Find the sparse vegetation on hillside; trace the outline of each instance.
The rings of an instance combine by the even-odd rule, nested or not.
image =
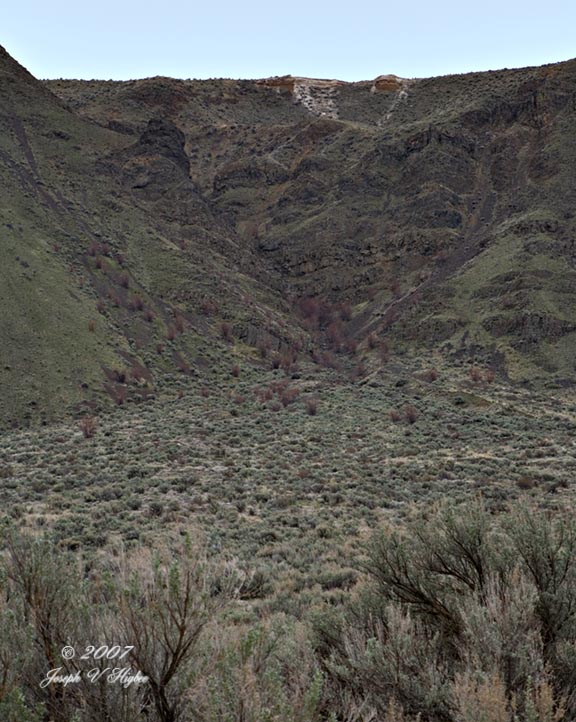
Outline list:
[[[379,722],[572,722],[576,718],[574,473],[576,309],[574,143],[575,63],[412,81],[389,78],[354,84],[285,78],[256,81],[180,81],[164,78],[125,82],[36,81],[0,48],[0,645],[0,722]],[[104,651],[86,664],[99,678],[39,684],[50,669],[77,676],[82,660],[60,654],[66,645],[83,650],[89,643]],[[127,646],[127,664],[148,679],[125,685],[106,682],[105,667]]]

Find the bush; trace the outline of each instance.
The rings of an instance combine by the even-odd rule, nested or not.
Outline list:
[[[248,630],[230,630],[225,637],[221,633],[218,642],[207,647],[205,653],[207,669],[201,674],[206,681],[203,693],[194,700],[199,720],[240,722],[262,722],[266,720],[278,722],[318,722],[322,719],[321,706],[323,691],[323,677],[314,658],[302,626],[282,617],[276,624],[265,622]]]
[[[120,561],[109,558],[101,563],[60,551],[49,538],[33,539],[7,529],[2,536],[0,567],[0,720],[8,722],[102,722],[106,720],[133,722],[144,717],[151,722],[171,722],[194,719],[188,709],[204,707],[209,680],[202,676],[215,672],[211,663],[223,646],[218,637],[202,646],[201,638],[208,623],[215,623],[215,614],[221,614],[240,585],[238,576],[217,574],[216,566],[208,563],[202,553],[192,550],[189,543],[174,551],[179,561],[171,562],[170,557],[157,548],[153,557],[144,547]],[[77,652],[91,644],[132,647],[121,663],[95,658],[82,662]],[[147,683],[128,687],[107,683],[106,669],[118,666],[148,677]],[[80,672],[78,683],[41,685],[49,670],[58,669],[63,676]],[[247,594],[259,594],[265,581],[257,576],[243,578]],[[103,670],[102,683],[92,683],[86,672],[93,668]],[[291,687],[279,678],[276,692],[288,698]],[[77,653],[71,660],[61,655],[61,649],[70,644]],[[220,579],[219,590],[215,590],[213,579]]]
[[[79,421],[79,426],[83,434],[84,438],[92,438],[95,434],[98,424],[97,419],[92,416],[88,416],[83,418]]]
[[[479,383],[481,382],[483,377],[481,369],[480,369],[476,367],[471,367],[469,371],[469,375],[472,382],[475,383]]]
[[[283,406],[286,407],[294,402],[298,397],[300,393],[299,389],[295,387],[286,388],[279,392],[280,394],[280,400]]]
[[[319,403],[317,399],[313,398],[306,399],[306,411],[308,415],[313,416],[317,415],[318,407]]]
[[[427,381],[427,382],[431,383],[435,381],[439,378],[439,374],[437,370],[435,368],[431,368],[424,372],[422,376],[423,380]]]
[[[410,720],[420,719],[424,722],[540,722],[544,720],[568,722],[576,717],[576,520],[568,515],[553,520],[524,506],[495,520],[480,501],[466,507],[439,508],[429,520],[411,521],[405,531],[390,530],[374,535],[365,569],[370,579],[357,599],[342,614],[320,617],[315,624],[317,649],[333,693],[329,706],[336,716],[349,704],[375,710],[375,718],[385,718],[390,703],[398,704]]]
[[[227,322],[222,322],[219,328],[220,336],[223,340],[227,342],[231,342],[233,337],[232,326]]]
[[[205,562],[185,549],[180,562],[167,565],[159,565],[143,572],[135,569],[120,601],[120,622],[125,639],[137,641],[130,657],[136,669],[149,678],[148,692],[142,712],[148,717],[153,710],[159,722],[173,722],[180,717],[187,703],[188,691],[182,682],[194,672],[192,662],[198,653],[200,636],[204,628],[233,592],[233,578],[229,587],[216,594],[212,593],[212,572]]]
[[[416,422],[419,416],[419,413],[415,406],[411,405],[407,405],[403,407],[403,414],[404,418],[408,423],[412,424]]]

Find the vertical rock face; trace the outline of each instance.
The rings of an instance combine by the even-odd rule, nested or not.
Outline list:
[[[121,166],[128,187],[144,192],[147,198],[156,198],[166,193],[170,188],[183,183],[192,190],[192,184],[190,180],[190,163],[185,150],[185,134],[173,123],[160,117],[149,120],[138,141],[116,155],[109,166],[114,170]]]
[[[186,139],[184,133],[170,121],[160,118],[153,118],[149,122],[139,141],[133,149],[135,154],[155,154],[169,159],[187,175],[191,172],[189,159],[184,149]]]
[[[405,80],[393,74],[386,75],[380,75],[374,80],[371,88],[372,92],[398,92],[402,90],[405,82]]]

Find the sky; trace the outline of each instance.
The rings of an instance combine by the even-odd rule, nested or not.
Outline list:
[[[318,0],[279,2],[188,0],[99,0],[95,2],[64,0],[10,0],[3,5],[0,22],[0,44],[38,78],[128,79],[162,75],[180,78],[259,78],[286,74],[353,81],[390,73],[403,77],[425,77],[482,70],[540,65],[576,57],[576,3],[571,0],[532,1],[504,0],[405,2],[353,0],[343,3]]]

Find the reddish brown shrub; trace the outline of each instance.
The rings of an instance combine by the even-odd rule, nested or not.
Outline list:
[[[126,382],[127,374],[126,370],[124,369],[114,369],[113,372],[114,379],[119,383],[123,384]]]
[[[129,310],[136,311],[140,311],[143,309],[144,305],[143,299],[139,296],[134,296],[128,303]]]
[[[257,390],[257,398],[262,402],[270,401],[273,397],[274,393],[272,386],[268,386]]]
[[[400,421],[402,417],[401,413],[396,409],[394,409],[389,412],[390,419],[395,423],[401,422]]]
[[[218,307],[214,300],[207,298],[203,298],[199,305],[200,311],[205,315],[209,316],[214,315],[218,313]]]
[[[186,329],[187,323],[186,319],[182,316],[181,315],[177,315],[175,321],[175,327],[178,333],[180,334],[184,333],[185,329]]]
[[[189,363],[182,356],[178,355],[177,356],[175,363],[178,370],[185,374],[190,373],[191,367]]]
[[[232,326],[227,322],[222,322],[219,329],[221,338],[227,342],[230,342],[232,339]]]
[[[318,324],[322,327],[326,326],[332,321],[335,314],[335,310],[333,305],[326,301],[322,300],[321,299],[320,303],[318,315]]]
[[[341,321],[348,322],[352,319],[352,308],[349,302],[344,302],[339,305],[338,309]]]
[[[331,322],[326,331],[326,338],[328,342],[335,350],[339,350],[342,344],[343,338],[343,332],[342,325],[341,321],[338,320]]]
[[[236,378],[238,378],[240,374],[240,367],[238,364],[234,364],[231,370],[231,375]]]
[[[537,483],[535,479],[529,476],[525,475],[516,480],[516,485],[519,489],[524,490],[530,490],[536,487]]]
[[[88,328],[91,333],[95,332],[96,326],[96,322],[92,319],[88,321]]]
[[[308,398],[305,405],[306,407],[306,411],[308,415],[313,416],[317,415],[319,403],[318,399],[314,398]]]
[[[295,387],[287,388],[280,392],[280,400],[283,406],[286,407],[292,403],[297,399],[300,394],[300,390]]]
[[[411,405],[406,405],[403,409],[403,414],[406,421],[411,424],[415,423],[418,418],[419,413],[415,406]]]
[[[469,375],[472,382],[477,383],[481,381],[482,379],[482,373],[480,369],[476,367],[471,367],[469,371]]]
[[[387,363],[390,359],[390,351],[388,343],[386,340],[381,340],[379,347],[379,356],[382,363]]]
[[[430,382],[430,383],[435,381],[439,378],[439,374],[437,370],[435,368],[431,368],[423,373],[422,377],[424,381]]]
[[[128,289],[130,285],[130,279],[128,273],[125,272],[120,274],[118,278],[118,282],[123,288]]]
[[[298,300],[298,307],[301,314],[305,319],[317,319],[319,314],[320,304],[317,298],[307,297]]]
[[[86,416],[79,421],[79,426],[83,434],[84,438],[92,438],[96,431],[98,424],[97,419],[92,416]]]
[[[364,377],[366,374],[366,368],[363,362],[361,360],[352,370],[350,374],[352,380],[357,380]]]
[[[340,370],[341,366],[339,362],[333,355],[328,352],[323,352],[321,356],[321,365],[327,368],[335,370]]]
[[[346,353],[352,356],[356,355],[358,348],[358,343],[355,339],[351,339],[346,342],[344,346],[344,349]]]
[[[279,363],[279,367],[283,369],[287,373],[291,373],[296,370],[298,354],[294,350],[286,351],[280,355]]]
[[[257,344],[256,348],[261,358],[264,359],[267,357],[270,350],[270,343],[266,341],[259,341]]]

